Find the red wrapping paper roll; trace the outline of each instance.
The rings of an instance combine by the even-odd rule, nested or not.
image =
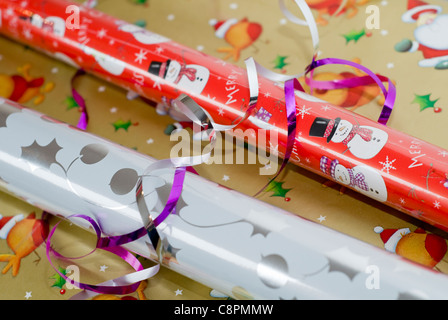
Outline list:
[[[70,15],[66,10],[72,3],[56,0],[37,0],[28,2],[25,7],[16,1],[0,0],[0,31],[4,35],[40,50],[142,96],[157,102],[169,109],[170,101],[183,93],[191,97],[207,111],[216,123],[233,124],[245,114],[250,97],[246,70],[185,47],[166,38],[91,9],[81,7],[79,28],[69,29],[66,23]],[[301,92],[296,92],[297,116],[297,135],[290,162],[316,173],[448,232],[448,165],[446,161],[447,151],[416,138],[399,132],[337,106],[333,106]],[[285,98],[282,85],[263,78],[259,78],[260,92],[256,110],[250,117],[237,127],[243,130],[274,129],[278,131],[278,141],[269,141],[268,149],[284,156],[287,139],[287,123],[285,113]]]

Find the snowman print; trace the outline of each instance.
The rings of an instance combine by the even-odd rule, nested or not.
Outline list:
[[[148,71],[154,75],[164,79],[169,82],[176,85],[183,90],[189,95],[200,95],[204,89],[210,76],[209,70],[204,66],[193,64],[182,64],[175,60],[170,59],[164,62],[152,61],[150,64]],[[175,110],[171,104],[171,101],[165,101],[161,103],[159,103],[156,108],[159,115],[164,115],[168,114],[179,121],[192,121]]]
[[[388,141],[388,135],[384,130],[369,126],[362,126],[358,124],[354,124],[349,121],[340,118],[332,119],[317,117],[310,128],[309,135],[315,137],[320,137],[325,138],[327,142],[340,143],[344,144],[351,153],[356,157],[360,159],[370,159],[376,156],[382,149]]]
[[[149,45],[161,43],[166,42],[171,40],[163,36],[151,32],[136,25],[126,23],[121,21],[115,22],[119,25],[118,30],[124,32],[129,33],[133,36],[135,40],[142,44]]]
[[[125,71],[127,64],[123,61],[119,59],[113,57],[107,54],[86,46],[81,45],[84,52],[89,55],[93,56],[99,65],[106,71],[110,74],[116,76],[120,76]],[[118,21],[117,24],[119,25],[118,30],[131,34],[138,42],[145,45],[149,45],[162,43],[170,40],[159,35],[146,30],[137,26]]]
[[[164,62],[153,61],[150,65],[148,71],[152,74],[162,78],[169,82],[177,85],[190,94],[201,94],[207,84],[210,74],[209,70],[204,66],[193,64],[182,64],[175,60],[170,59]]]
[[[350,168],[344,166],[336,159],[331,161],[327,156],[322,156],[320,163],[320,167],[321,171],[330,176],[337,182],[345,186],[347,186],[371,198],[381,202],[387,201],[387,189],[383,178],[378,172],[368,166],[360,165]]]

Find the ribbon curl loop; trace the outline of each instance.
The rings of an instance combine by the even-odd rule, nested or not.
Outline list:
[[[46,242],[46,255],[48,260],[55,271],[64,279],[73,286],[83,290],[85,290],[70,299],[75,300],[89,297],[96,294],[111,294],[122,295],[132,293],[136,291],[141,281],[148,279],[158,273],[160,267],[158,265],[145,269],[135,256],[121,246],[137,239],[145,235],[144,230],[139,230],[130,234],[121,236],[116,236],[109,238],[101,236],[101,228],[95,220],[86,215],[77,214],[67,217],[68,220],[75,218],[80,218],[88,222],[94,229],[97,239],[96,247],[90,252],[80,257],[65,257],[51,247],[51,240],[57,228],[61,222],[56,223],[48,235]],[[70,260],[81,259],[95,252],[98,248],[114,254],[130,265],[136,272],[118,278],[107,281],[97,285],[88,284],[79,282],[72,279],[60,271],[53,263],[51,258],[51,254],[61,259]]]

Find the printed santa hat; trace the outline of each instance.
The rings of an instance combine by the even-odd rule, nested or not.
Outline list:
[[[405,235],[410,233],[411,232],[409,228],[395,229],[384,229],[380,226],[378,226],[374,228],[375,233],[380,234],[380,236],[384,244],[384,246],[387,251],[395,253],[395,250],[398,243],[402,238]]]
[[[14,227],[16,223],[24,219],[24,215],[20,214],[15,216],[3,217],[0,213],[0,239],[6,239],[7,236],[10,230]]]
[[[414,23],[418,19],[421,14],[426,13],[434,13],[436,14],[442,12],[442,8],[441,7],[436,5],[432,5],[420,0],[408,0],[408,11],[403,14],[402,16],[402,20],[407,23]]]
[[[219,21],[215,19],[211,19],[209,22],[210,25],[214,27],[215,31],[215,35],[219,38],[224,38],[224,37],[226,33],[232,25],[236,24],[238,21],[237,19],[233,18],[234,19],[230,19],[223,21]]]

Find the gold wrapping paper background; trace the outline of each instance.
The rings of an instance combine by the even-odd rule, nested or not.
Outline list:
[[[353,11],[328,19],[327,25],[319,25],[321,56],[356,60],[376,73],[389,77],[397,84],[398,96],[389,126],[448,150],[446,122],[448,115],[446,85],[448,78],[448,70],[418,67],[417,63],[422,58],[420,53],[400,53],[393,49],[396,44],[404,38],[412,39],[416,24],[403,23],[401,16],[407,9],[407,1],[402,0],[372,1],[357,6],[358,12]],[[251,56],[258,62],[271,70],[293,74],[301,72],[310,61],[312,52],[310,35],[307,28],[293,24],[285,19],[275,1],[261,0],[252,1],[236,0],[137,0],[115,1],[99,0],[96,9],[132,23],[145,23],[147,29],[165,36],[186,46],[220,58],[225,56],[216,49],[230,46],[224,39],[217,38],[209,21],[236,18],[260,23],[263,28],[262,34],[252,45],[242,51],[239,61],[227,60],[244,68],[244,59]],[[408,227],[412,231],[420,227],[445,237],[445,234],[407,216],[351,191],[341,195],[338,188],[323,188],[324,179],[290,164],[277,180],[285,190],[278,197],[272,192],[264,192],[257,198],[381,248],[385,245],[374,229],[378,225],[386,229],[398,229]],[[175,144],[164,131],[176,121],[166,116],[158,116],[154,109],[140,99],[128,100],[125,91],[87,74],[76,81],[76,88],[85,97],[90,117],[88,131],[159,159],[169,158],[170,147]],[[23,104],[62,121],[76,125],[79,115],[78,109],[70,107],[67,98],[71,96],[70,81],[75,72],[74,68],[0,36],[0,88],[5,79],[26,69],[33,78],[44,77],[47,88],[55,87],[44,95],[37,105],[34,97]],[[45,248],[42,244],[22,260],[19,272],[15,277],[10,271],[0,275],[0,299],[67,299],[79,290],[63,290],[55,285],[54,271],[45,256]],[[132,294],[133,298],[160,299],[214,299],[212,288],[208,288],[163,267],[156,276],[148,280],[142,295]],[[267,181],[267,177],[258,175],[259,165],[204,164],[196,168],[201,176],[249,195],[255,194]],[[89,269],[85,282],[98,283],[131,271],[130,267],[115,257],[96,251],[82,266]],[[0,195],[0,214],[4,217],[19,214],[27,215],[35,211],[40,218],[41,210],[5,194]],[[62,247],[83,236],[86,232],[65,224],[57,233],[53,242]],[[380,9],[380,29],[367,30],[365,24],[368,15],[365,10],[371,3]],[[355,111],[376,120],[382,107],[377,103],[380,95]],[[421,109],[414,101],[415,95],[429,95],[441,112],[434,112],[434,108]],[[448,274],[448,260],[446,256],[434,269]],[[12,252],[6,240],[0,238],[0,255]],[[322,72],[354,71],[344,67],[326,67]],[[347,41],[344,35],[361,34],[363,28],[366,33],[357,40]],[[443,8],[442,13],[448,12],[448,4],[442,1],[432,0],[430,4],[437,4]],[[76,248],[70,247],[71,252],[84,250],[92,244],[87,241]],[[284,57],[285,66],[276,69],[278,57]],[[128,127],[115,128],[116,121],[128,122]],[[6,262],[0,262],[0,270],[4,268]],[[313,8],[313,12],[317,18],[319,12]],[[148,266],[153,262],[141,260]],[[297,14],[298,9],[288,5]]]

